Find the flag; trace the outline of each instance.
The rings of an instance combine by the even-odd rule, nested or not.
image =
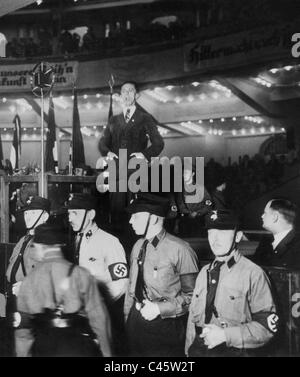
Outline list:
[[[10,159],[12,166],[13,169],[19,168],[19,161],[21,153],[21,122],[20,118],[18,114],[17,113],[13,121],[14,125],[15,125],[13,137],[13,141],[10,154]]]
[[[75,87],[74,86],[73,94],[74,98],[73,115],[72,140],[72,167],[75,168],[80,166],[81,165],[85,165],[85,161],[84,146],[83,141],[80,124],[80,120],[78,108],[77,97],[77,92]]]
[[[110,103],[108,117],[108,122],[109,120],[113,114],[113,94],[114,78],[112,74],[111,73],[110,81],[109,79],[108,83],[110,87]]]
[[[49,101],[48,124],[48,128],[46,144],[46,171],[55,171],[55,173],[58,173],[58,156],[57,149],[56,128],[54,110],[54,105],[52,95],[49,97]]]

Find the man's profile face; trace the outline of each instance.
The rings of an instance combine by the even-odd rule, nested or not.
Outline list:
[[[136,89],[134,85],[129,83],[125,83],[121,88],[121,103],[126,107],[128,107],[134,105],[136,100]]]
[[[262,217],[263,224],[262,225],[264,229],[269,230],[271,231],[272,227],[273,223],[274,225],[275,212],[271,207],[271,202],[272,201],[268,202],[264,209],[264,211],[261,217]]]
[[[85,214],[85,209],[71,209],[73,210],[68,210],[68,219],[70,224],[75,232],[79,231],[81,227],[81,225],[83,230],[84,229],[84,225],[82,227],[82,224]],[[87,217],[85,221],[86,223],[87,221]]]
[[[24,213],[24,219],[26,226],[27,229],[29,229],[33,226],[40,216],[43,211],[41,209],[37,209],[35,210],[26,210]],[[36,227],[37,225],[41,224],[42,220],[41,218],[40,221],[34,226]]]
[[[139,212],[132,214],[129,222],[137,235],[143,235],[146,229],[147,222],[149,217],[149,213],[147,212]]]
[[[228,252],[233,242],[235,234],[235,230],[227,230],[213,229],[209,229],[208,232],[208,240],[212,251],[216,257],[221,256]]]

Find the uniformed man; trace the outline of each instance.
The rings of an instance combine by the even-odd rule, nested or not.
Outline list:
[[[94,220],[96,212],[96,198],[87,194],[75,193],[70,195],[69,199],[66,204],[68,211],[68,217],[73,230],[77,233],[75,245],[75,262],[81,266],[86,268],[97,280],[100,290],[105,297],[111,317],[114,332],[115,353],[122,353],[122,344],[123,314],[124,298],[128,282],[128,270],[125,253],[123,247],[117,238],[99,228]]]
[[[129,285],[125,300],[125,317],[131,356],[184,356],[184,346],[187,314],[198,270],[196,254],[188,243],[166,232],[163,225],[165,217],[169,209],[169,199],[148,193],[142,193],[128,206],[128,211],[131,215],[130,222],[136,234],[142,236],[134,245],[131,255]]]
[[[278,328],[278,318],[270,287],[270,282],[262,269],[239,253],[238,244],[242,237],[242,232],[238,230],[238,220],[230,210],[214,210],[206,216],[206,226],[208,230],[208,240],[215,257],[213,262],[203,267],[198,276],[190,308],[187,330],[186,343],[186,355],[191,356],[230,356],[259,355],[256,351],[267,344],[274,336]]]
[[[49,217],[51,204],[49,200],[38,196],[30,196],[24,206],[21,210],[24,214],[24,218],[27,231],[26,235],[21,238],[16,245],[13,250],[6,273],[6,277],[9,284],[7,303],[7,316],[15,312],[15,295],[17,295],[20,285],[24,278],[34,267],[36,262],[31,258],[31,250],[33,246],[33,242],[32,242],[35,229],[38,225],[45,223]]]
[[[61,247],[65,242],[65,234],[55,225],[42,224],[36,228],[33,241],[35,246],[32,252],[32,256],[38,263],[35,269],[24,279],[19,292],[17,302],[18,314],[15,319],[16,335],[16,355],[22,357],[29,356],[111,356],[110,319],[104,301],[98,290],[96,281],[87,270],[71,263],[63,258]]]

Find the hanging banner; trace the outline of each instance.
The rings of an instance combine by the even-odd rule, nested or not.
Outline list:
[[[35,65],[31,64],[21,64],[17,65],[0,65],[0,92],[21,91],[31,90],[30,77],[31,79],[31,72]],[[78,61],[68,61],[66,62],[56,62],[50,63],[53,68],[55,76],[55,84],[56,88],[72,88],[74,80],[76,80],[78,71]]]
[[[219,69],[225,69],[232,68],[243,65],[248,65],[252,63],[272,60],[278,58],[291,58],[291,42],[292,28],[285,25],[278,27],[261,28],[229,35],[213,39],[203,40],[184,45],[184,68],[185,72],[198,71],[207,71]]]

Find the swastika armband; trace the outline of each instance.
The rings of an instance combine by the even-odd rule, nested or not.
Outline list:
[[[112,279],[113,281],[116,280],[127,278],[128,278],[128,268],[126,263],[118,262],[120,263],[115,263],[108,266],[109,271]]]
[[[277,314],[273,312],[261,312],[253,314],[252,319],[257,322],[258,322],[262,325],[272,333],[276,333],[278,329],[279,322],[279,318]]]

